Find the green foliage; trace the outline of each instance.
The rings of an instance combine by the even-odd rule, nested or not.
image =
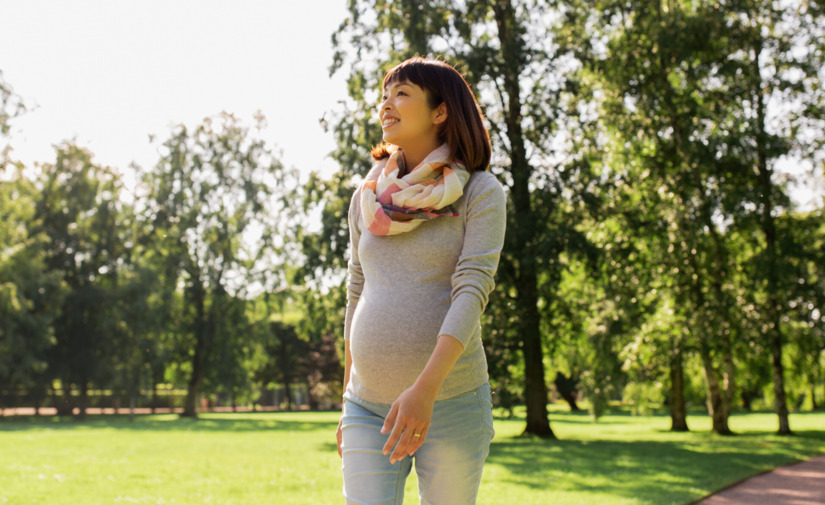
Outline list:
[[[294,188],[293,174],[282,166],[267,149],[263,140],[256,138],[232,115],[225,114],[206,119],[191,131],[185,126],[178,126],[163,144],[163,154],[157,166],[144,177],[147,190],[145,225],[156,265],[162,273],[167,291],[166,299],[181,302],[175,307],[177,323],[169,328],[176,353],[174,358],[188,374],[188,392],[184,415],[196,416],[196,400],[203,386],[206,392],[228,392],[234,397],[249,396],[252,376],[246,364],[253,357],[256,344],[248,339],[257,333],[250,331],[245,302],[254,284],[270,291],[281,287],[285,279],[282,270],[274,260],[285,250],[281,231],[291,223],[290,188]],[[183,297],[174,297],[179,285],[183,285]]]
[[[53,342],[53,322],[58,315],[63,292],[59,273],[49,272],[45,262],[45,250],[49,238],[43,233],[37,231],[34,211],[38,190],[23,174],[23,164],[14,162],[9,158],[10,146],[2,145],[0,155],[0,385],[0,402],[8,395],[25,395],[27,402],[38,405],[46,395],[48,362],[46,353]],[[4,79],[0,70],[0,139],[4,140],[11,126],[11,120],[26,110],[23,103]]]
[[[54,334],[52,325],[59,312],[59,308],[64,292],[59,272],[48,272],[45,261],[45,250],[48,240],[45,234],[34,231],[35,225],[34,208],[37,192],[33,185],[18,171],[8,180],[0,180],[0,382],[5,393],[26,393],[29,401],[37,405],[46,394],[47,374],[47,352],[53,343]]]
[[[595,235],[615,275],[610,285],[626,285],[620,296],[642,299],[654,292],[648,303],[670,305],[680,331],[643,331],[633,338],[628,357],[636,380],[643,380],[649,346],[672,357],[697,352],[704,368],[709,404],[717,432],[726,432],[736,386],[734,361],[751,363],[741,368],[759,370],[754,361],[765,360],[778,347],[769,344],[770,314],[778,314],[777,278],[784,278],[770,239],[774,234],[773,212],[788,203],[782,185],[773,183],[772,168],[777,158],[792,149],[803,157],[817,157],[822,141],[796,142],[788,133],[803,124],[817,123],[817,113],[803,114],[821,109],[822,101],[817,75],[800,56],[816,50],[812,34],[820,30],[808,13],[772,4],[639,2],[623,5],[601,2],[572,4],[566,9],[565,40],[583,40],[576,52],[581,64],[581,84],[593,92],[592,104],[599,109],[600,142],[593,144],[594,159],[603,167],[605,212],[588,229],[595,232],[611,221],[625,233]],[[771,108],[784,100],[807,106],[779,111]],[[783,396],[781,367],[773,372],[778,398]],[[744,351],[749,344],[767,350],[755,356]],[[757,269],[748,268],[751,258],[766,258]],[[766,235],[766,242],[753,242],[755,229]],[[653,364],[653,377],[668,363]],[[752,290],[754,280],[762,278],[762,289]],[[622,245],[624,234],[630,235],[631,248]],[[793,28],[804,31],[791,43]],[[766,104],[761,96],[774,96],[776,101]],[[766,129],[766,113],[776,120]],[[757,375],[747,380],[754,384],[761,382]],[[790,257],[796,252],[788,249],[781,257]],[[762,301],[747,299],[759,292]],[[759,68],[771,68],[776,73],[760,72]],[[653,330],[658,324],[644,323]]]
[[[119,177],[113,169],[95,164],[91,153],[72,144],[58,146],[55,164],[42,164],[36,185],[38,192],[35,204],[33,232],[49,237],[42,252],[47,271],[59,277],[67,288],[60,311],[53,323],[55,343],[48,350],[49,377],[61,381],[67,401],[70,387],[80,390],[79,407],[83,416],[88,389],[94,385],[102,386],[111,382],[116,361],[114,357],[118,347],[118,317],[116,305],[111,303],[111,291],[117,287],[119,268],[126,254],[124,227],[120,218],[122,211],[119,195],[120,187]],[[77,405],[66,403],[64,407],[70,410]]]
[[[11,120],[25,111],[25,106],[21,98],[15,94],[11,85],[5,81],[2,70],[0,70],[0,137],[5,137],[9,132]]]

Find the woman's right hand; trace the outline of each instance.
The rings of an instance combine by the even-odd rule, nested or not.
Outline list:
[[[337,429],[336,435],[337,439],[337,446],[339,457],[342,457],[342,424],[343,420],[342,418],[339,422]]]

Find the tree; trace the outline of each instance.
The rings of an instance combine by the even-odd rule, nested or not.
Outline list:
[[[796,377],[801,388],[810,394],[812,410],[825,406],[825,398],[818,397],[817,388],[825,385],[825,316],[822,309],[825,305],[825,218],[825,213],[821,208],[807,213],[788,213],[777,218],[777,248],[782,251],[783,274],[782,283],[783,305],[788,308],[782,319],[782,332],[788,336],[784,354],[792,364],[791,371]]]
[[[230,296],[219,288],[211,297],[211,312],[217,315],[211,323],[217,342],[213,344],[220,359],[211,359],[205,374],[202,390],[205,394],[214,393],[229,398],[233,409],[237,407],[238,403],[251,404],[256,398],[257,393],[254,389],[254,374],[253,363],[256,347],[261,344],[254,339],[258,336],[253,330],[253,324],[247,312],[248,300]]]
[[[52,344],[53,335],[51,323],[57,315],[62,293],[59,276],[47,271],[44,253],[48,238],[44,234],[35,232],[34,208],[38,193],[31,181],[23,176],[23,165],[10,159],[8,146],[3,146],[0,155],[0,381],[3,385],[0,399],[7,395],[14,399],[21,395],[37,407],[45,397],[47,385],[46,352]],[[0,71],[0,139],[4,140],[13,119],[25,110],[20,99],[5,81]]]
[[[500,91],[509,158],[509,168],[512,181],[509,188],[511,204],[508,222],[508,252],[516,274],[512,280],[516,295],[516,304],[519,308],[518,330],[521,337],[525,374],[525,402],[527,406],[527,423],[525,433],[555,438],[547,419],[547,388],[545,380],[544,355],[540,329],[538,267],[541,233],[536,229],[540,222],[534,212],[535,203],[531,195],[531,180],[535,169],[528,160],[526,139],[522,122],[522,87],[520,81],[527,70],[530,55],[527,50],[522,20],[518,19],[515,6],[510,1],[496,1],[490,6],[495,20],[500,47],[500,51],[495,55],[492,78]],[[553,256],[553,250],[540,252]]]
[[[59,275],[67,290],[58,317],[53,321],[55,342],[48,350],[49,376],[60,380],[64,397],[57,410],[68,414],[75,407],[70,392],[74,387],[80,391],[79,405],[80,417],[84,416],[88,401],[88,391],[95,384],[102,385],[108,383],[112,375],[114,354],[118,344],[113,338],[118,318],[116,306],[110,302],[118,281],[118,267],[124,256],[125,245],[121,233],[119,189],[119,177],[113,169],[95,164],[91,152],[72,144],[65,144],[57,148],[56,163],[41,165],[37,185],[39,193],[35,206],[34,232],[44,234],[49,240],[44,249],[45,263],[49,272]]]
[[[337,340],[333,333],[328,333],[309,343],[309,351],[302,361],[307,372],[306,377],[310,408],[316,409],[321,405],[321,401],[328,401],[332,399],[339,401],[342,395],[343,368],[337,350]]]
[[[62,296],[61,274],[47,271],[44,252],[48,240],[45,234],[35,232],[34,211],[37,193],[32,183],[18,171],[8,180],[0,180],[0,263],[0,379],[4,392],[14,398],[22,394],[33,405],[38,406],[45,397],[48,383],[47,372],[47,351],[52,346],[54,336],[52,324],[58,314]]]
[[[268,358],[264,366],[257,371],[256,377],[259,382],[266,386],[280,384],[284,390],[288,410],[292,409],[294,401],[292,397],[291,385],[303,382],[306,378],[302,364],[302,360],[308,351],[308,342],[300,338],[294,326],[288,325],[278,321],[267,322],[269,333],[265,340],[264,351]]]
[[[131,420],[134,416],[134,410],[143,388],[154,390],[163,372],[166,355],[164,343],[160,337],[163,333],[164,311],[158,294],[162,292],[156,271],[142,263],[141,250],[130,250],[119,273],[119,281],[112,300],[116,305],[118,316],[117,324],[112,335],[118,342],[115,352],[114,372],[110,386],[116,391],[125,393],[129,403]],[[129,245],[136,245],[130,241]]]
[[[735,388],[736,346],[747,341],[753,295],[764,343],[756,347],[770,350],[781,433],[788,427],[783,384],[781,327],[783,268],[777,245],[776,218],[789,202],[773,165],[787,152],[812,161],[822,158],[822,138],[808,133],[821,130],[822,105],[821,64],[822,7],[808,2],[796,6],[766,2],[699,2],[661,1],[624,3],[606,2],[572,4],[566,11],[568,39],[584,41],[578,49],[585,81],[591,84],[602,109],[600,127],[611,202],[640,241],[644,241],[668,267],[658,284],[668,286],[689,330],[690,339],[672,347],[677,357],[686,349],[696,348],[705,370],[709,404],[715,431],[725,434]],[[754,228],[759,230],[764,240],[750,247]],[[738,253],[743,247],[757,252],[751,259]],[[765,289],[753,290],[752,281],[758,279]]]
[[[154,170],[146,174],[147,196],[145,204],[154,246],[162,264],[169,299],[180,300],[180,320],[173,332],[181,369],[187,376],[187,392],[183,416],[197,417],[197,401],[205,380],[212,373],[208,384],[237,383],[237,377],[220,375],[242,369],[248,347],[243,345],[244,326],[242,305],[257,281],[262,291],[275,288],[263,283],[276,281],[278,249],[282,246],[280,228],[289,225],[290,203],[288,196],[292,183],[292,172],[285,169],[267,149],[263,141],[249,134],[249,130],[232,115],[225,113],[213,119],[209,117],[192,130],[181,124],[163,144],[163,155]],[[169,290],[176,291],[179,284],[183,286],[182,297],[176,298]]]
[[[811,130],[821,131],[825,123],[825,96],[821,78],[825,57],[822,52],[822,41],[825,34],[825,12],[820,4],[806,2],[796,5],[754,0],[728,3],[727,27],[732,33],[731,71],[723,75],[738,93],[732,97],[733,110],[740,114],[741,132],[731,134],[731,149],[748,165],[747,180],[752,191],[751,202],[756,206],[750,217],[763,236],[760,253],[754,265],[754,276],[764,287],[765,298],[761,302],[761,333],[770,351],[776,411],[778,416],[780,434],[790,434],[785,386],[783,352],[787,337],[782,331],[782,320],[787,311],[784,282],[788,272],[783,256],[792,252],[780,250],[778,211],[789,206],[789,199],[783,184],[778,180],[776,163],[789,152],[802,159],[822,161],[825,151],[821,135],[809,139],[808,134]]]

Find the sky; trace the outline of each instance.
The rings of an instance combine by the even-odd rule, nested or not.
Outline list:
[[[147,169],[158,161],[157,144],[150,143],[149,134],[161,141],[169,137],[173,125],[182,123],[192,126],[223,111],[233,113],[246,125],[253,126],[255,111],[263,111],[269,125],[261,134],[284,164],[306,172],[314,169],[330,175],[337,167],[327,155],[336,147],[331,133],[325,133],[318,121],[346,97],[345,69],[331,78],[328,70],[334,54],[330,36],[346,17],[344,0],[142,0],[138,1],[78,0],[0,0],[0,67],[7,82],[31,109],[13,121],[11,135],[12,157],[32,167],[35,162],[54,162],[54,145],[70,139],[93,152],[97,163],[125,170],[133,161]]]
[[[169,137],[172,126],[181,123],[192,126],[223,111],[233,113],[251,128],[256,110],[264,113],[268,126],[261,134],[283,163],[304,173],[317,170],[326,177],[339,168],[328,155],[335,147],[332,134],[324,132],[319,121],[325,114],[338,109],[338,102],[346,98],[345,69],[331,78],[328,71],[333,55],[331,35],[346,17],[346,0],[0,0],[0,69],[5,80],[31,109],[13,121],[11,135],[12,157],[31,167],[37,162],[54,162],[54,145],[70,139],[93,152],[97,163],[118,168],[128,177],[131,162],[150,169],[158,160],[157,144],[149,143],[150,134],[159,142]],[[803,209],[821,205],[825,187],[823,177],[804,176],[792,188],[792,196]],[[793,161],[780,166],[781,171],[798,172]]]

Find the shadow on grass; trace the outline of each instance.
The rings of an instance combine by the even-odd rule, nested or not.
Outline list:
[[[768,469],[801,460],[825,450],[825,430],[799,431],[794,437],[782,437],[769,433],[753,433],[732,437],[721,437],[697,432],[686,439],[654,441],[648,440],[546,440],[524,437],[498,439],[494,441],[487,462],[488,467],[499,467],[503,474],[498,478],[511,485],[522,486],[538,492],[544,490],[602,493],[632,499],[634,503],[656,505],[686,503],[706,495],[727,485]]]

